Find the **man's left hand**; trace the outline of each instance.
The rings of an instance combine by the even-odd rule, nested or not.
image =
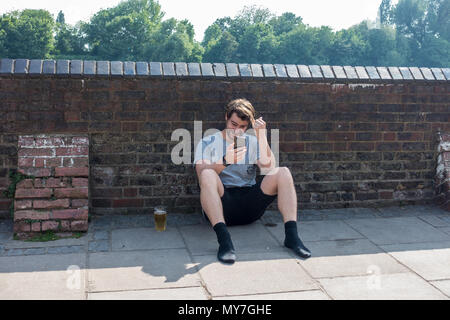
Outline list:
[[[252,123],[253,128],[255,131],[256,137],[258,137],[259,138],[261,133],[264,134],[266,133],[266,123],[261,117],[257,119]]]

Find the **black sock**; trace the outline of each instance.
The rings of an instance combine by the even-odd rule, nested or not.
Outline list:
[[[289,221],[284,224],[285,228],[285,241],[284,243],[286,247],[290,248],[294,248],[298,246],[304,247],[304,246],[298,235],[297,229],[297,225],[296,221]]]
[[[223,222],[219,222],[213,226],[213,228],[216,233],[218,242],[219,242],[219,254],[223,254],[225,252],[230,250],[234,250],[230,235],[225,224]]]

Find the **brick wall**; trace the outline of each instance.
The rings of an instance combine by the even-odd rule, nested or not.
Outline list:
[[[199,189],[192,165],[176,165],[170,162],[170,152],[179,141],[171,141],[171,133],[178,128],[186,128],[193,132],[194,120],[203,120],[203,131],[209,128],[224,129],[224,107],[231,99],[243,97],[249,99],[268,124],[268,129],[280,129],[280,165],[289,167],[293,175],[298,196],[299,208],[324,208],[384,206],[397,204],[432,203],[436,197],[434,184],[437,160],[437,131],[450,132],[449,85],[450,69],[344,67],[273,65],[97,62],[21,60],[3,60],[0,69],[0,165],[0,189],[5,189],[9,183],[8,172],[18,167],[18,135],[41,134],[86,134],[90,141],[90,213],[95,214],[146,214],[157,204],[167,204],[172,212],[200,212]],[[0,198],[0,211],[7,214],[10,199]]]
[[[48,230],[59,232],[87,231],[88,224],[89,168],[89,139],[85,136],[43,134],[39,135],[26,135],[18,137],[18,173],[28,176],[16,185],[14,208],[14,232],[20,237],[31,236],[35,233]]]

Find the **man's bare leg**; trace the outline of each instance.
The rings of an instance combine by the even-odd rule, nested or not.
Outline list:
[[[311,256],[311,252],[303,244],[298,235],[296,219],[297,221],[297,199],[296,192],[292,176],[289,169],[286,167],[279,167],[270,171],[271,174],[266,175],[261,183],[261,188],[262,192],[269,195],[273,195],[277,194],[278,202],[278,207],[282,215],[285,228],[285,238],[284,245],[292,250],[298,255],[303,258],[307,258]]]
[[[216,233],[219,244],[219,248],[217,256],[220,261],[227,263],[234,263],[236,259],[233,245],[224,220],[221,198],[224,193],[224,187],[217,174],[213,169],[204,169],[200,174],[199,178],[201,191],[200,196],[202,206],[213,228]]]
[[[200,198],[202,207],[206,214],[212,226],[220,222],[224,223],[223,210],[221,199],[224,193],[224,188],[222,183],[216,172],[212,169],[204,169],[200,174],[199,178],[200,186]]]
[[[265,194],[272,195],[278,195],[277,199],[279,211],[281,212],[284,222],[293,221],[297,221],[297,197],[295,188],[292,176],[289,169],[286,167],[279,167],[274,169],[264,177],[261,183],[261,189]]]

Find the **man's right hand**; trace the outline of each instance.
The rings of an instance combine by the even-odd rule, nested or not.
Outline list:
[[[234,164],[238,162],[243,159],[247,150],[245,146],[234,149],[234,143],[232,143],[227,147],[226,151],[225,158],[227,164]]]

